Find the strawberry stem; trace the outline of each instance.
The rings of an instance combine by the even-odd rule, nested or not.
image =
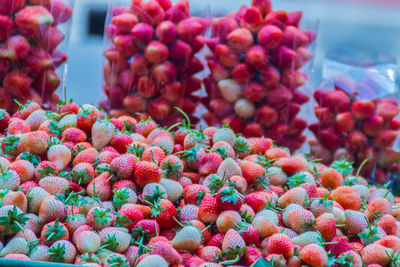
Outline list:
[[[230,265],[234,264],[238,262],[240,258],[238,254],[234,259],[230,260],[223,261],[218,264],[225,265]]]
[[[212,225],[211,224],[209,225],[201,231],[200,232],[202,233],[209,229]]]
[[[183,110],[178,107],[175,107],[176,111],[177,110],[185,117],[186,121],[186,127],[190,129],[191,128],[191,124],[190,120],[188,116]]]
[[[167,132],[170,132],[173,128],[177,127],[183,123],[180,122],[178,123],[177,123],[171,126],[167,129]]]
[[[187,226],[185,225],[180,222],[179,221],[174,215],[173,219],[177,224],[183,228]]]
[[[366,163],[367,163],[368,159],[365,159],[360,166],[357,171],[356,176],[358,179],[361,170]]]

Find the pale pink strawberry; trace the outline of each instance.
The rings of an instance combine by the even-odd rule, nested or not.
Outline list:
[[[64,203],[59,200],[54,196],[49,196],[45,198],[44,198],[40,205],[39,212],[39,220],[43,223],[45,223],[58,219],[62,221],[66,218],[67,214]]]
[[[42,131],[33,131],[22,136],[21,138],[21,142],[28,147],[28,148],[30,152],[35,154],[40,155],[46,152],[48,147],[48,144],[49,136],[46,132]]]
[[[65,145],[61,144],[51,145],[47,152],[47,156],[48,160],[54,162],[58,170],[62,171],[63,170],[68,166],[71,160],[72,155],[70,149],[68,149]]]
[[[92,137],[92,141],[94,148],[95,148],[99,151],[108,144],[111,140],[113,136],[115,131],[115,127],[112,123],[107,120],[97,120],[93,125],[91,129]]]

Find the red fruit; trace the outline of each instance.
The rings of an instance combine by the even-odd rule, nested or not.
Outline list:
[[[335,126],[337,130],[346,133],[348,133],[354,130],[355,124],[356,123],[352,113],[348,112],[344,112],[337,115],[335,121]]]
[[[366,119],[363,123],[363,129],[364,133],[368,136],[378,136],[383,127],[384,121],[382,117],[378,116],[371,116],[370,118]]]
[[[368,102],[362,102],[358,100],[357,100],[355,101],[354,101],[351,107],[351,112],[352,110],[353,116],[357,119],[366,119],[370,117],[374,114],[375,108],[375,107],[374,103],[370,101]]]
[[[278,46],[274,51],[272,56],[272,60],[275,65],[279,68],[283,68],[292,67],[296,61],[297,55],[295,51],[287,47],[283,46]]]
[[[5,41],[14,33],[15,29],[15,25],[12,19],[7,16],[1,15],[0,16],[0,41],[3,42]],[[0,13],[2,13],[1,11],[0,9]]]
[[[56,50],[55,50],[64,39],[65,37],[63,33],[56,27],[48,27],[44,29],[43,28],[41,35],[41,37],[39,41],[40,45],[42,48],[51,52],[58,53],[56,54],[59,59],[58,61],[60,61],[65,62],[67,58],[66,54],[59,53],[61,52]],[[55,57],[53,54],[53,59],[56,63],[57,61],[56,59],[55,61]],[[59,63],[55,65],[57,67],[62,64]]]
[[[257,30],[262,25],[264,21],[261,13],[260,10],[254,7],[250,7],[252,8],[248,8],[245,10],[241,19],[241,26],[244,27],[248,28],[253,31]]]
[[[282,43],[283,44],[291,48],[295,49],[302,46],[307,46],[309,42],[309,40],[308,36],[295,26],[287,26],[283,32],[283,36]]]
[[[350,100],[348,96],[343,91],[339,91],[335,90],[336,91],[330,91],[326,99],[326,104],[330,109],[333,112],[338,112],[336,113],[344,112],[348,111],[350,107]]]
[[[111,146],[115,148],[118,152],[122,154],[127,152],[127,149],[129,145],[133,143],[133,138],[126,134],[116,134],[118,135],[114,135],[110,143]]]
[[[215,49],[215,53],[217,58],[224,66],[229,67],[234,67],[239,64],[240,60],[240,55],[235,51],[231,49],[227,46],[222,44],[218,44]]]
[[[146,46],[145,51],[145,56],[148,61],[152,63],[159,63],[163,62],[168,58],[169,52],[168,47],[167,47],[162,43],[158,41],[152,41]]]
[[[235,67],[234,68],[232,72],[232,77],[240,84],[244,84],[249,82],[252,80],[254,73],[254,71],[246,64],[240,64]]]
[[[283,86],[279,85],[269,89],[267,93],[266,100],[270,106],[277,107],[275,108],[280,108],[291,101],[293,97],[293,95],[290,91],[290,90]]]
[[[283,35],[281,29],[273,25],[265,25],[258,33],[258,38],[260,45],[266,49],[273,49],[278,47],[282,41]]]
[[[124,13],[113,17],[111,21],[111,23],[115,25],[118,29],[124,32],[131,32],[132,28],[138,23],[138,18],[133,14],[128,13]]]
[[[377,115],[381,116],[382,117],[386,120],[389,120],[395,117],[400,113],[400,109],[396,106],[392,104],[383,102],[377,105],[376,111]]]
[[[45,95],[45,96],[53,93],[59,86],[61,82],[59,75],[57,74],[55,70],[51,69],[45,69],[38,77],[35,81],[34,84],[35,90],[40,94]]]
[[[347,238],[347,237],[340,236],[336,236],[330,241],[334,244],[329,244],[325,247],[328,249],[326,250],[331,252],[337,257],[343,253],[347,252],[352,250],[352,247],[351,247]]]
[[[342,144],[342,139],[340,135],[335,129],[331,128],[324,128],[326,129],[322,129],[317,135],[318,138],[321,144],[325,147],[329,149],[335,149],[341,146]]]
[[[236,21],[232,18],[228,17],[225,17],[214,20],[212,24],[212,36],[219,38],[217,39],[225,40],[230,33],[236,29],[237,29],[238,25]]]
[[[167,119],[167,117],[171,114],[172,110],[172,108],[167,100],[166,100],[162,98],[158,98],[153,100],[149,103],[148,111],[150,116],[156,120],[161,121]]]
[[[305,84],[307,80],[307,76],[306,74],[293,69],[286,69],[281,75],[281,83],[285,86],[292,90],[293,90],[304,85]]]
[[[85,132],[80,129],[74,127],[70,127],[63,131],[61,136],[65,142],[70,142],[75,144],[86,141],[87,137]]]
[[[114,37],[113,42],[114,43],[116,48],[120,53],[122,57],[129,58],[139,51],[139,47],[135,44],[133,37],[128,35],[118,35]]]
[[[0,49],[0,56],[11,60],[19,60],[25,58],[29,53],[31,48],[29,43],[27,39],[24,37],[20,35],[16,35],[11,37],[4,43]]]
[[[293,245],[288,236],[280,233],[276,234],[275,234],[268,238],[266,249],[269,253],[277,254],[281,254],[282,255],[286,258],[291,258],[289,257],[293,256],[294,250]]]
[[[253,82],[249,84],[248,84],[245,89],[243,93],[246,99],[253,102],[260,102],[266,97],[267,93],[267,89],[263,86],[257,82]]]
[[[141,162],[137,163],[137,164],[134,171],[134,175],[135,181],[139,186],[143,188],[146,185],[150,183],[159,183],[162,177],[162,173],[158,166],[156,164],[144,161]]]
[[[166,12],[165,17],[167,19],[175,23],[177,23],[184,19],[188,18],[189,16],[189,1],[187,0],[182,0],[177,3]]]
[[[260,107],[256,110],[255,116],[256,120],[263,126],[265,127],[269,127],[276,123],[278,119],[278,114],[276,110],[269,106],[265,105]]]
[[[177,217],[177,211],[174,205],[171,201],[165,199],[161,199],[158,205],[158,209],[156,205],[156,209],[153,208],[152,212],[152,216],[156,221],[162,229],[175,227],[176,223],[175,220],[173,219]]]
[[[395,131],[389,130],[382,130],[379,135],[373,138],[372,143],[375,147],[379,147],[392,146],[397,137],[397,133]]]
[[[149,43],[153,38],[154,33],[154,29],[149,25],[145,23],[138,23],[132,28],[131,33],[135,41],[142,43]]]
[[[245,125],[243,131],[243,135],[246,137],[258,137],[265,136],[265,132],[264,129],[260,124],[256,123],[249,123]],[[231,126],[232,120],[229,124],[232,129],[236,129]],[[240,132],[239,128],[237,131]],[[240,123],[242,123],[241,120]]]
[[[145,76],[143,76],[139,78],[138,82],[138,86],[137,91],[138,89],[139,94],[146,98],[148,98],[152,97],[156,95],[158,90],[157,86],[153,80],[149,77]]]
[[[10,72],[5,76],[3,81],[3,85],[10,93],[21,96],[28,96],[29,94],[29,88],[30,90],[32,84],[32,80],[26,73],[16,70],[11,72]]]
[[[140,17],[141,21],[149,24],[153,26],[157,26],[159,23],[163,21],[165,17],[165,13],[164,9],[160,6],[158,2],[154,1],[150,1],[141,4],[141,9],[142,7],[143,11],[138,12],[138,16]],[[136,7],[132,6],[133,10]]]
[[[309,244],[302,248],[299,255],[302,262],[307,264],[313,267],[323,266],[327,266],[328,262],[328,257],[324,249],[320,245],[316,244]]]
[[[168,44],[172,44],[175,40],[177,36],[177,29],[175,25],[175,24],[170,21],[163,21],[157,26],[156,31],[156,35],[159,40],[163,43]]]
[[[359,151],[366,147],[368,141],[366,136],[362,133],[359,131],[355,130],[348,135],[345,141],[345,145],[348,151]]]
[[[199,18],[194,17],[190,17],[190,18],[180,21],[177,26],[178,33],[180,38],[184,41],[188,43],[191,43],[195,37],[199,35],[205,30],[206,22]]]
[[[251,66],[255,68],[262,68],[267,66],[268,65],[269,57],[268,53],[263,47],[259,45],[255,45],[247,51],[246,56],[246,62]]]
[[[314,109],[314,112],[317,118],[322,126],[332,126],[335,121],[334,113],[330,112],[329,108],[316,106]],[[348,124],[345,124],[345,126],[348,126]],[[338,117],[340,115],[339,113]],[[341,125],[340,122],[339,125]],[[354,124],[353,127],[354,129]]]
[[[27,6],[18,12],[15,18],[15,22],[18,29],[23,35],[30,37],[40,37],[42,31],[52,24],[54,21],[53,17],[50,13],[45,7],[41,6]]]
[[[167,61],[165,62],[157,65],[153,67],[152,72],[153,77],[156,82],[161,83],[168,84],[174,81],[177,75],[177,71],[175,67],[171,62]]]
[[[262,15],[266,15],[267,14],[271,11],[272,11],[272,4],[270,0],[252,0],[251,6],[254,7],[255,7],[260,11]]]
[[[280,74],[279,70],[274,67],[270,65],[259,70],[259,76],[260,82],[262,82],[264,86],[268,87],[272,87],[276,85],[277,85],[280,80]]]
[[[243,199],[244,197],[233,187],[228,187],[222,189],[218,191],[216,198],[216,201],[218,206],[221,211],[231,210],[238,211],[241,207],[243,203]]]
[[[17,12],[19,10],[25,5],[25,0],[6,0],[2,2],[0,8],[0,14],[4,14],[6,15]]]
[[[254,39],[252,34],[248,29],[244,28],[239,28],[230,32],[227,36],[227,38],[228,46],[233,49],[239,52],[245,52],[249,50],[253,45],[254,43]]]

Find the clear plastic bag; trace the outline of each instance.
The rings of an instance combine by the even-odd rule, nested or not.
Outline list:
[[[307,121],[299,115],[301,110],[305,108],[312,91],[310,84],[312,74],[313,54],[318,23],[314,22],[303,23],[301,11],[289,12],[281,10],[273,10],[270,0],[254,0],[249,8],[245,5],[223,17],[213,19],[211,36],[207,41],[207,45],[211,52],[206,57],[210,73],[208,77],[204,80],[207,96],[203,98],[203,103],[209,111],[202,115],[204,119],[209,125],[223,125],[228,124],[237,133],[242,133],[247,137],[254,137],[267,136],[273,139],[277,145],[288,147],[292,151],[299,149],[307,139],[303,133],[307,126]]]
[[[323,79],[314,94],[315,103],[314,112],[318,122],[311,123],[309,127],[316,137],[309,140],[311,152],[325,163],[329,163],[342,157],[348,157],[348,161],[354,162],[356,170],[364,163],[360,173],[367,178],[371,178],[380,183],[384,183],[391,173],[399,172],[400,153],[398,151],[398,133],[400,129],[400,122],[398,118],[400,113],[398,91],[395,85],[397,66],[396,59],[384,53],[375,52],[365,56],[360,56],[348,50],[329,51],[324,61],[323,72]]]
[[[159,123],[163,125],[171,125],[180,120],[180,115],[174,107],[179,107],[188,115],[193,123],[200,121],[194,114],[200,102],[200,98],[196,93],[202,88],[202,79],[200,73],[204,68],[204,64],[197,55],[205,43],[204,34],[210,23],[207,19],[190,16],[189,0],[182,0],[173,4],[168,0],[133,1],[129,0],[109,0],[109,6],[105,32],[104,59],[103,72],[104,76],[103,99],[99,105],[113,116],[142,114],[150,116]]]
[[[59,94],[63,91],[62,87],[66,71],[67,50],[72,14],[73,0],[2,0],[0,6],[0,80],[2,87],[0,87],[0,107],[13,112],[18,109],[18,103],[24,104],[29,100],[37,102],[49,109],[55,109],[59,99]]]

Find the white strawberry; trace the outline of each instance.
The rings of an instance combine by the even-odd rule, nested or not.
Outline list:
[[[50,147],[47,153],[48,160],[54,162],[58,170],[64,170],[69,164],[71,160],[71,151],[65,145],[61,144],[57,144]]]
[[[92,141],[94,148],[95,148],[99,151],[108,144],[111,140],[114,134],[115,130],[115,126],[106,118],[102,120],[98,120],[93,124],[92,129]]]

